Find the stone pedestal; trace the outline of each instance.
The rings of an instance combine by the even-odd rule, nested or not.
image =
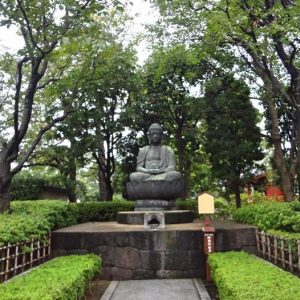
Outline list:
[[[175,180],[164,180],[160,181],[156,180],[151,181],[131,182],[127,182],[126,188],[127,192],[127,198],[130,200],[136,200],[136,210],[168,210],[175,209],[175,199],[181,197],[184,191],[184,182],[182,178],[179,178]]]
[[[165,229],[159,229],[155,230],[145,229],[143,225],[124,225],[113,222],[94,222],[72,226],[52,232],[52,256],[93,253],[101,256],[103,265],[101,275],[102,279],[115,280],[147,279],[162,278],[205,278],[205,261],[202,223],[191,223],[167,225]],[[214,222],[216,229],[216,251],[242,250],[255,253],[256,249],[255,227],[231,222],[218,221]]]
[[[193,213],[190,211],[186,210],[183,210],[179,211],[163,211],[163,212],[165,216],[165,224],[173,224],[188,223],[192,223],[193,221]],[[150,211],[130,211],[126,212],[119,212],[117,218],[118,223],[121,224],[128,224],[143,225],[144,223],[144,217],[145,213],[147,213]]]
[[[175,210],[176,208],[176,201],[174,200],[169,200],[149,199],[144,199],[142,200],[136,200],[135,203],[135,211],[158,211]]]

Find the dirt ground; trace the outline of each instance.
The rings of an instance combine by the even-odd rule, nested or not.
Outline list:
[[[110,283],[110,281],[101,280],[97,278],[95,279],[94,279],[90,287],[87,291],[84,299],[89,300],[100,300],[101,297],[104,293],[106,289]]]

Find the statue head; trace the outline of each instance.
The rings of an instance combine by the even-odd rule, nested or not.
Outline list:
[[[161,143],[163,131],[162,127],[157,123],[153,123],[149,128],[148,130],[148,134],[149,142],[150,144],[159,145]]]

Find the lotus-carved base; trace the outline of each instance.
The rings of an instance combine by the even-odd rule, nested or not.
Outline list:
[[[183,195],[184,189],[184,182],[182,178],[179,178],[174,180],[150,181],[132,182],[128,182],[126,187],[127,189],[127,195],[129,200],[138,200],[136,203],[136,210],[140,210],[144,208],[157,210],[162,209],[162,210],[171,209],[175,208],[175,199]]]

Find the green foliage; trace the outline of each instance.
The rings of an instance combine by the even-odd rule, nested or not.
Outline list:
[[[117,211],[126,211],[134,209],[134,203],[125,201],[107,202],[86,202],[78,204],[55,200],[37,200],[35,201],[16,201],[12,202],[12,209],[10,214],[6,213],[0,215],[0,246],[9,243],[14,243],[28,240],[32,238],[42,238],[50,232],[50,231],[79,223],[97,221],[115,221],[117,218]]]
[[[34,200],[38,199],[45,185],[45,179],[33,177],[15,176],[12,181],[11,194],[12,200],[30,200],[28,199]]]
[[[28,172],[22,172],[12,178],[11,194],[12,200],[36,200],[40,198],[42,192],[45,187],[62,188],[64,187],[62,183],[63,180],[61,176],[49,177],[42,177],[35,174],[31,174]]]
[[[263,158],[260,146],[260,139],[261,141],[260,131],[257,125],[258,119],[258,113],[251,103],[249,95],[250,91],[246,83],[240,80],[236,80],[232,74],[225,74],[221,71],[215,73],[217,76],[206,83],[205,100],[206,111],[205,118],[207,129],[205,133],[205,141],[204,146],[209,156],[212,167],[212,172],[216,177],[225,182],[230,190],[235,193],[238,207],[240,206],[239,193],[241,182],[241,175],[250,171],[253,166],[255,161]]]
[[[209,262],[212,272],[212,277],[218,289],[220,299],[225,300],[251,300],[255,299],[266,300],[280,299],[285,300],[289,300],[300,299],[300,282],[299,278],[276,267],[254,256],[241,252],[227,252],[225,253],[215,253],[209,256]]]
[[[249,204],[258,204],[266,202],[270,202],[271,201],[270,198],[268,198],[263,194],[259,192],[255,192],[252,194],[243,193],[242,192],[241,197],[242,206]]]
[[[75,224],[76,224],[76,220],[73,215],[73,212],[69,210],[69,204],[63,201],[42,200],[38,201],[16,201],[12,202],[12,210],[10,214],[6,213],[0,215],[0,246],[9,243],[14,243],[28,240],[32,238],[41,238],[48,234],[52,230]]]
[[[14,201],[12,204],[12,209],[13,215],[33,216],[41,219],[46,221],[49,225],[51,230],[53,230],[71,225],[77,222],[74,216],[72,211],[70,209],[70,205],[68,202],[56,200],[38,200],[36,201]]]
[[[7,283],[0,285],[0,299],[11,300],[66,300],[71,300],[78,299],[83,296],[88,284],[95,275],[101,271],[101,259],[97,256],[93,254],[88,255],[74,255],[56,258],[47,262],[24,275],[15,277]]]
[[[291,232],[299,232],[300,228],[300,218],[299,205],[294,203],[283,203],[271,202],[269,203],[264,203],[255,205],[251,205],[245,206],[236,210],[233,215],[234,220],[240,222],[245,223],[252,224],[256,226],[261,229],[266,230],[270,229],[286,231]]]
[[[214,219],[231,219],[232,217],[232,212],[233,208],[225,199],[221,198],[215,198],[215,214],[211,217]],[[198,209],[198,200],[195,200],[189,199],[187,200],[178,200],[176,201],[176,205],[177,209],[184,210],[191,210],[193,213],[195,218],[199,218]]]
[[[134,202],[124,201],[117,201],[115,202],[86,202],[75,204],[71,204],[70,207],[76,217],[78,223],[92,222],[111,221],[116,221],[117,217],[117,213],[120,211],[129,211],[134,209]]]

